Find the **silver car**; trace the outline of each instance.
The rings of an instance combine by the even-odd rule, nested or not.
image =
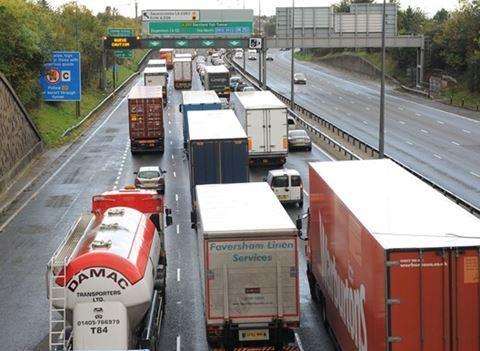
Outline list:
[[[152,189],[160,191],[163,193],[165,186],[163,174],[166,173],[157,166],[149,166],[147,167],[140,167],[139,171],[134,173],[136,176],[135,183],[135,187],[142,189]]]
[[[306,131],[301,129],[297,129],[299,130],[292,130],[288,131],[288,145],[289,149],[305,149],[309,151],[311,151],[312,145],[311,139],[310,138]]]
[[[306,74],[300,73],[295,73],[294,76],[294,84],[304,84],[304,86],[307,82],[307,79],[305,75]]]

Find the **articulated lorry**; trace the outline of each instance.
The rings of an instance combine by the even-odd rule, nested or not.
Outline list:
[[[223,65],[216,66],[206,65],[205,68],[204,80],[203,81],[205,90],[214,90],[219,97],[224,97],[228,99],[230,98],[230,73],[228,69]]]
[[[156,351],[165,304],[166,256],[164,241],[164,228],[171,224],[171,211],[164,208],[164,194],[149,190],[123,189],[124,190],[106,192],[93,197],[91,213],[82,215],[69,231],[47,266],[47,280],[50,322],[49,339],[49,350],[77,351],[98,350],[124,350],[139,349]]]
[[[144,77],[144,86],[161,86],[162,88],[163,105],[166,106],[168,99],[168,88],[167,90],[168,84],[168,74],[167,70],[165,66],[150,66],[150,65],[145,68],[143,73]],[[154,60],[157,61],[164,61],[162,60]],[[154,61],[153,59],[149,61]]]
[[[130,147],[132,154],[143,151],[164,151],[164,136],[163,113],[163,94],[162,87],[158,86],[143,86],[137,85],[132,88],[128,96],[129,123]]]
[[[391,160],[366,160],[360,161],[316,162],[309,166],[310,201],[307,255],[307,273],[312,299],[318,303],[323,322],[330,327],[342,351],[411,351],[432,350],[453,351],[480,350],[479,274],[480,270],[480,220],[413,175]]]
[[[196,187],[198,214],[197,218],[193,218],[198,234],[207,339],[212,348],[219,347],[226,351],[230,351],[237,347],[243,350],[249,348],[275,350],[293,350],[295,344],[294,330],[299,327],[300,313],[297,235],[298,231],[288,215],[266,182],[202,185]]]
[[[159,58],[162,59],[166,60],[166,66],[168,70],[173,69],[173,65],[174,51],[172,48],[163,48],[159,50]]]
[[[232,94],[231,103],[235,112],[246,132],[248,137],[250,161],[250,165],[283,165],[286,161],[288,150],[288,117],[287,106],[272,93],[268,91],[253,91],[249,92],[236,92]]]
[[[192,62],[191,58],[185,57],[176,58],[174,60],[174,89],[191,89],[192,83]]]
[[[249,178],[247,137],[235,114],[232,110],[207,110],[203,111],[188,111],[188,148],[191,196],[192,202],[195,205],[195,186],[202,184],[212,184],[248,182]]]

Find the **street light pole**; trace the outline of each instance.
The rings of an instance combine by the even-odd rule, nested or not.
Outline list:
[[[292,20],[291,41],[291,94],[290,98],[291,108],[293,110],[295,105],[294,96],[294,50],[295,44],[294,46],[295,27],[294,23],[295,23],[294,15],[295,9],[295,0],[292,0]]]
[[[78,53],[79,51],[79,32],[78,13],[78,1],[75,1],[75,33],[76,49]],[[80,104],[80,101],[75,101],[75,112],[77,120],[80,116],[81,112]],[[81,80],[81,77],[78,78]]]
[[[379,158],[384,158],[385,131],[385,62],[386,50],[385,46],[386,26],[386,0],[383,0],[382,30],[382,39],[381,72],[381,84],[380,109],[379,132]]]

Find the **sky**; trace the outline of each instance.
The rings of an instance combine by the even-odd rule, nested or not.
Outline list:
[[[291,6],[292,2],[291,0],[175,0],[172,7],[172,2],[159,0],[137,0],[139,11],[143,9],[189,9],[228,8],[253,8],[255,13],[258,14],[259,1],[261,2],[261,14],[271,15],[275,13],[275,7]],[[110,6],[118,8],[122,15],[134,17],[135,0],[77,0],[79,4],[85,5],[95,13],[102,11],[106,6]],[[425,11],[429,16],[433,16],[439,9],[444,8],[451,10],[457,7],[458,0],[400,0],[401,5],[404,9],[409,6],[418,7]],[[334,0],[295,0],[295,6],[329,6],[338,2]],[[49,3],[55,7],[72,0],[50,0]]]

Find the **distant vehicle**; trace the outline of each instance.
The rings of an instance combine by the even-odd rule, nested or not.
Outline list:
[[[230,78],[230,80],[229,84],[232,91],[235,91],[238,84],[243,82],[242,78],[239,76],[234,76]]]
[[[302,129],[299,129],[295,130],[289,130],[288,133],[288,141],[289,149],[300,149],[298,148],[305,149],[311,152],[312,144],[311,140],[310,138],[306,131]]]
[[[266,56],[266,61],[273,61],[274,59],[272,55],[273,54],[267,53]]]
[[[219,97],[225,97],[229,98],[231,90],[229,84],[230,75],[230,71],[223,65],[217,66],[205,66],[205,74],[203,78],[204,85],[206,90],[214,90]]]
[[[134,85],[128,96],[128,114],[130,145],[130,150],[132,154],[142,151],[164,151],[164,136],[163,113],[163,94],[161,86],[146,86]]]
[[[234,58],[237,59],[242,59],[243,57],[243,52],[241,51],[236,51],[234,55]]]
[[[135,181],[135,187],[141,189],[151,189],[158,190],[162,193],[164,193],[165,187],[164,179],[163,174],[166,172],[162,170],[157,166],[148,166],[139,168],[138,172],[133,172],[136,176]]]
[[[267,175],[266,181],[273,191],[281,203],[297,203],[301,207],[303,207],[303,185],[301,177],[298,171],[292,169],[288,169],[284,168],[286,169],[270,170]]]
[[[257,60],[257,55],[256,50],[248,50],[248,60]]]
[[[165,59],[166,61],[166,65],[167,69],[173,69],[173,62],[174,54],[174,50],[170,48],[164,48],[159,50],[159,55],[160,59]]]
[[[197,56],[196,58],[196,62],[197,64],[206,62],[206,58],[203,56]]]
[[[147,63],[147,67],[165,67],[166,69],[166,60],[164,59],[150,59]]]
[[[257,91],[254,87],[250,86],[247,86],[243,87],[242,91],[245,92],[252,92]]]
[[[216,66],[223,65],[224,65],[224,60],[221,58],[213,58],[212,60],[212,64]]]
[[[294,84],[302,84],[306,85],[307,81],[305,74],[301,73],[295,73],[294,76]]]
[[[295,120],[292,116],[288,116],[287,118],[287,122],[289,127],[291,126],[295,126],[296,124]]]
[[[233,350],[294,350],[286,345],[294,342],[294,331],[298,328],[300,321],[300,307],[298,264],[298,231],[287,213],[264,181],[247,183],[200,185],[196,187],[198,213],[193,224],[198,230],[198,236],[200,252],[200,270],[203,292],[207,341],[212,349]],[[228,315],[228,321],[223,320]]]

